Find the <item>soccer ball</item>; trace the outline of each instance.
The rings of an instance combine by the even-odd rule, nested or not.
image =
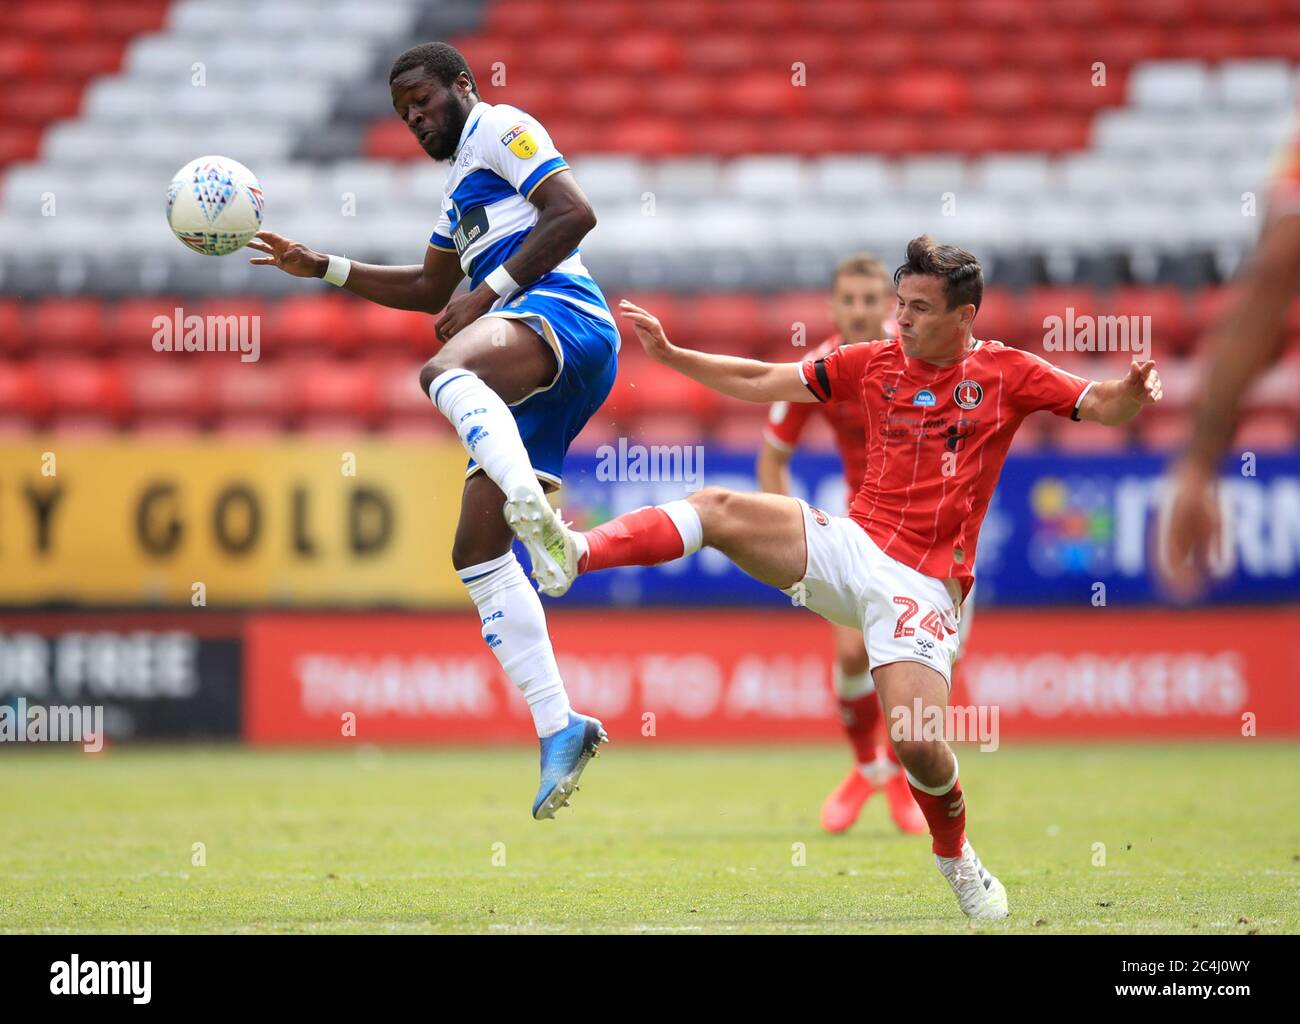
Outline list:
[[[167,219],[173,233],[189,248],[204,255],[225,255],[244,247],[261,228],[264,200],[260,184],[250,170],[239,162],[225,157],[212,155],[193,160],[178,171],[169,185],[167,195]]]

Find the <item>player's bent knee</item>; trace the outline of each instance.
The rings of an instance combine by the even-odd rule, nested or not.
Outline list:
[[[895,738],[892,722],[887,722],[886,727],[889,732],[894,750],[903,766],[916,778],[927,784],[938,784],[944,781],[941,777],[950,769],[950,756],[946,743],[942,740],[915,738]]]
[[[707,486],[689,496],[687,500],[699,515],[706,545],[717,547],[725,546],[732,526],[730,512],[736,496],[735,492],[716,486]]]
[[[444,352],[440,352],[425,363],[419,371],[419,381],[422,392],[428,394],[430,386],[435,379],[447,370],[456,369],[463,369],[462,361],[454,357],[447,357]]]

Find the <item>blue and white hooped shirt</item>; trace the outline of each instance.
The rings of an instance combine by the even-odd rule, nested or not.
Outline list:
[[[439,219],[429,242],[432,247],[457,254],[473,289],[518,249],[538,221],[538,211],[528,198],[541,183],[568,166],[539,122],[512,106],[481,101],[472,108],[462,133],[445,187]],[[578,279],[590,289],[595,286],[576,248],[551,272]],[[493,305],[494,310],[504,305],[508,296]]]

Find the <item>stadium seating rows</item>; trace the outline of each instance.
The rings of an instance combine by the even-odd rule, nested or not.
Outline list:
[[[417,367],[437,346],[431,317],[363,303],[338,293],[295,296],[278,301],[215,299],[183,307],[185,314],[258,317],[258,362],[242,362],[234,351],[166,354],[153,351],[154,316],[170,316],[182,299],[135,298],[108,305],[93,299],[0,300],[0,410],[0,428],[9,433],[45,429],[108,430],[122,428],[168,433],[215,429],[225,433],[358,429],[425,436],[445,431],[416,384]],[[1197,325],[1211,319],[1226,297],[1224,289],[1202,292],[1189,303],[1172,291],[1119,290],[1103,297],[1087,290],[1040,289],[1020,297],[990,288],[980,315],[981,335],[1018,340],[1026,347],[1044,348],[1044,318],[1092,315],[1151,316],[1150,342],[1167,382],[1167,401],[1128,431],[1099,432],[1087,426],[1032,422],[1022,446],[1052,442],[1066,447],[1113,448],[1132,439],[1158,450],[1185,440],[1201,364],[1190,348]],[[583,436],[585,444],[631,432],[655,443],[754,441],[764,410],[725,400],[645,358],[636,341],[626,337],[618,380],[608,403]],[[777,360],[795,360],[830,329],[822,293],[790,293],[761,300],[747,292],[689,298],[661,293],[629,296],[657,312],[672,335],[692,346]],[[1300,441],[1300,315],[1291,316],[1288,358],[1252,392],[1239,443],[1283,448]],[[1121,375],[1130,354],[1046,350],[1043,354],[1071,371],[1093,378]]]

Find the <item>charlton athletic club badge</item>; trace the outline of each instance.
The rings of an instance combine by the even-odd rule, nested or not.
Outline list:
[[[969,379],[959,382],[954,391],[954,399],[963,410],[971,410],[975,408],[981,403],[983,396],[981,384]]]

